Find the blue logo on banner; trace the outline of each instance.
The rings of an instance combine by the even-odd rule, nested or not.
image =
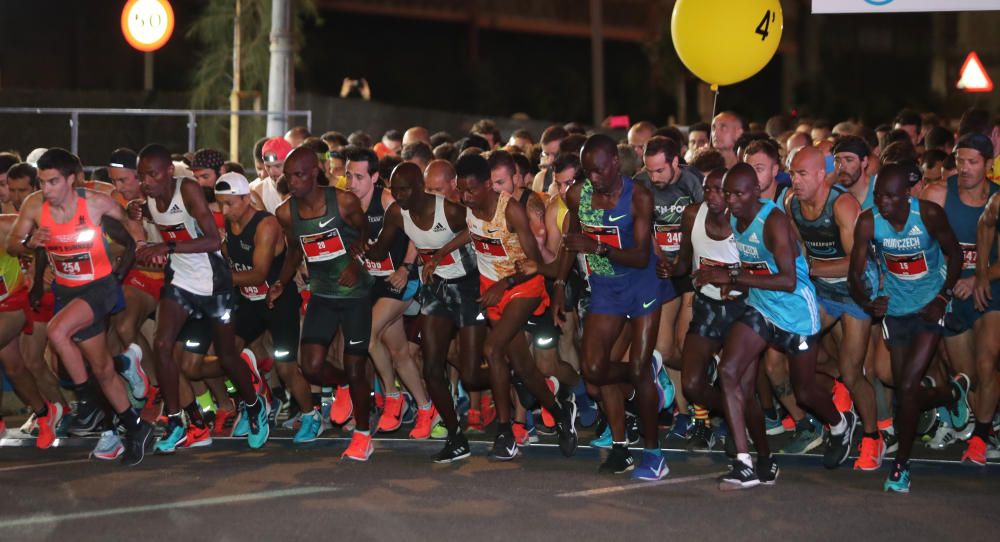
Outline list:
[[[871,4],[871,5],[880,6],[886,5],[890,3],[895,0],[865,0],[865,2]]]

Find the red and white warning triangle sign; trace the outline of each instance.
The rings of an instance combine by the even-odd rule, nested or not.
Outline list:
[[[973,51],[967,57],[960,71],[960,78],[957,84],[957,88],[969,92],[991,92],[994,88],[992,82],[977,54]]]

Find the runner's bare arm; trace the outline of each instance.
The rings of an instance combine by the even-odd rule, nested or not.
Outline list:
[[[991,265],[989,259],[991,251],[996,248],[997,238],[996,234],[998,219],[1000,212],[1000,193],[995,193],[989,200],[977,223],[976,262],[975,285],[973,290],[974,302],[978,310],[984,311],[992,299],[991,281],[1000,279],[1000,262],[996,262]]]
[[[940,206],[933,204],[922,204],[920,208],[921,217],[928,229],[928,233],[938,242],[945,257],[947,265],[947,272],[943,289],[953,289],[959,277],[962,268],[963,258],[962,252],[958,242],[943,210]]]
[[[839,230],[840,239],[846,255],[846,257],[828,260],[818,260],[814,259],[810,261],[810,276],[826,278],[837,278],[846,276],[849,271],[851,250],[854,242],[853,231],[860,212],[860,206],[855,198],[846,193],[837,199],[834,205],[834,218]]]
[[[13,256],[21,256],[33,254],[36,245],[34,241],[29,241],[29,243],[35,246],[30,247],[26,247],[21,243],[32,234],[37,223],[37,218],[41,209],[43,201],[42,193],[39,191],[28,196],[23,203],[17,219],[11,228],[6,245],[6,249],[9,254]]]
[[[266,280],[270,272],[270,267],[274,260],[276,241],[282,233],[281,227],[275,217],[269,216],[259,222],[254,237],[254,249],[252,257],[253,267],[247,271],[233,271],[233,280],[234,286],[257,286]]]
[[[691,235],[697,214],[704,203],[700,203],[687,206],[683,212],[681,222],[681,242],[677,257],[675,261],[671,263],[666,260],[662,260],[658,267],[663,263],[663,270],[668,272],[670,276],[683,276],[688,274],[693,267],[693,248],[691,242]]]

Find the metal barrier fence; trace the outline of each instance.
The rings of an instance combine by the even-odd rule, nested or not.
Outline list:
[[[150,116],[187,117],[188,134],[188,152],[196,152],[196,143],[197,117],[202,116],[229,116],[264,117],[274,115],[290,118],[295,117],[306,117],[306,127],[312,131],[312,110],[293,110],[285,112],[275,111],[247,111],[180,109],[113,108],[45,108],[23,107],[0,107],[0,114],[68,115],[70,131],[70,150],[75,154],[79,154],[79,129],[82,116],[93,115]]]

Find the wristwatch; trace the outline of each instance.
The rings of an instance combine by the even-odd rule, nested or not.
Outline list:
[[[730,284],[735,284],[737,279],[741,272],[740,268],[734,267],[729,270],[729,275],[730,281],[729,279]]]
[[[32,250],[32,248],[28,244],[30,240],[31,236],[29,235],[27,236],[21,240],[21,245],[27,250]]]
[[[174,254],[175,252],[176,246],[176,242],[172,241],[167,241],[166,243],[168,251],[168,254]]]

